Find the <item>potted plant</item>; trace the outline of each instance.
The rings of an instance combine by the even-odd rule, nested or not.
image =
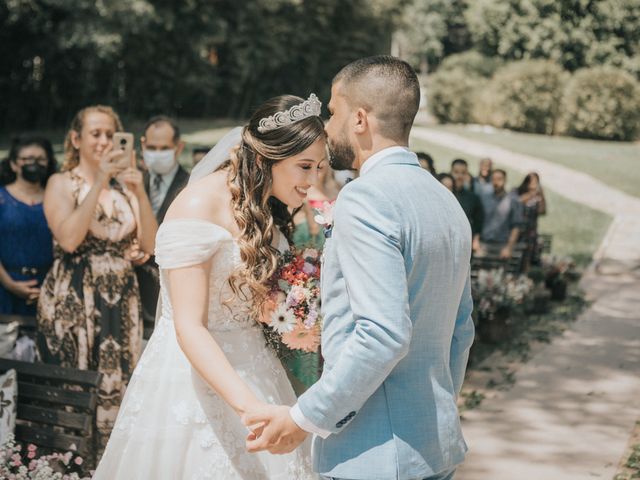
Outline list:
[[[525,309],[527,313],[542,314],[549,312],[549,303],[551,296],[550,292],[545,288],[545,273],[541,267],[534,267],[529,270],[527,275],[533,284],[533,287],[530,293],[525,300]]]
[[[568,282],[575,279],[579,276],[575,268],[575,264],[570,257],[561,257],[553,255],[543,256],[543,270],[545,274],[545,284],[551,293],[551,299],[561,301],[566,300]]]
[[[526,298],[533,288],[533,281],[524,275],[505,274],[503,268],[493,270],[480,270],[473,289],[473,293],[477,314],[478,328],[483,339],[491,343],[502,342],[511,336],[511,326],[510,319],[514,309],[524,306]]]

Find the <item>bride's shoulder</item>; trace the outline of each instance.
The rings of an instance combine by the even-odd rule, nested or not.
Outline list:
[[[221,219],[225,217],[223,209],[229,205],[231,195],[226,180],[226,172],[219,171],[205,177],[185,187],[176,198],[171,205],[165,217],[165,221],[188,218],[205,220],[214,223],[220,223]]]

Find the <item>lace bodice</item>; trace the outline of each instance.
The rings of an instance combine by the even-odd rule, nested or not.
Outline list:
[[[209,286],[208,329],[212,331],[229,331],[257,326],[257,322],[249,317],[249,304],[245,298],[234,297],[228,280],[233,271],[241,263],[238,245],[228,230],[210,222],[197,219],[177,219],[164,222],[158,232],[156,242],[156,260],[161,270],[161,299],[162,305],[161,316],[168,319],[174,318],[169,295],[167,270],[187,267],[199,264],[211,259],[212,263]],[[279,231],[276,239],[278,249],[282,251],[288,248],[286,238]]]

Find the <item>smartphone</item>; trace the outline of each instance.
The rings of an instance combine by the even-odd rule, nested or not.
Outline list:
[[[115,157],[112,162],[116,164],[120,170],[124,170],[130,167],[135,167],[132,153],[134,145],[134,137],[132,133],[124,132],[115,132],[113,136],[114,150],[122,150],[122,154]]]

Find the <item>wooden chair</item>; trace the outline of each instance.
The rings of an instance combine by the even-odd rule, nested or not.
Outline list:
[[[78,454],[90,462],[94,461],[94,428],[97,403],[97,391],[102,374],[94,371],[80,370],[39,363],[30,363],[0,358],[0,373],[14,368],[17,372],[18,384],[18,395],[17,418],[15,435],[18,442],[26,444],[31,443],[46,449],[64,452],[69,451],[71,446],[75,445]]]
[[[539,234],[538,237],[538,241],[541,246],[541,249],[542,253],[549,253],[551,252],[552,242],[553,236],[550,234]]]
[[[509,259],[503,259],[498,256],[490,255],[472,258],[471,263],[472,276],[479,270],[485,270],[504,269],[506,273],[515,273],[513,274],[521,273],[522,269],[522,265],[523,253],[522,249],[515,248],[512,255]]]

